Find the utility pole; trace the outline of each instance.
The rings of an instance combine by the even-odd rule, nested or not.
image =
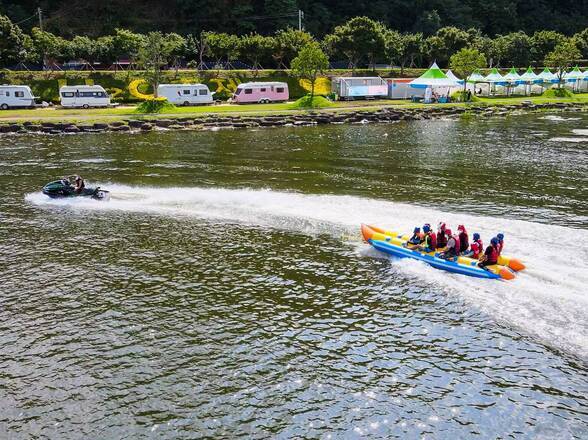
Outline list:
[[[298,25],[299,31],[302,31],[302,19],[304,18],[304,14],[302,10],[298,10]]]
[[[39,6],[37,9],[38,18],[39,22],[39,28],[42,32],[43,31],[42,14],[42,10]]]

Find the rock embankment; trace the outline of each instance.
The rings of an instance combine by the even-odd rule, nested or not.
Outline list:
[[[211,130],[287,126],[305,126],[325,124],[350,124],[379,123],[456,117],[464,113],[483,116],[504,116],[517,111],[559,110],[574,111],[584,111],[588,106],[572,103],[558,103],[536,104],[524,101],[522,104],[498,106],[470,105],[466,108],[461,106],[407,108],[393,107],[383,107],[373,110],[308,112],[292,114],[277,114],[269,116],[225,115],[212,114],[200,117],[182,117],[170,119],[149,116],[139,119],[131,119],[107,123],[86,124],[82,123],[52,122],[35,123],[31,122],[0,124],[0,134],[15,133],[40,133],[52,135],[87,133],[118,132],[149,132],[155,130]]]

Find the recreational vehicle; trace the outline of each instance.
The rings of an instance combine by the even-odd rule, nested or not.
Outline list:
[[[187,106],[195,104],[210,104],[213,100],[213,93],[211,93],[207,86],[203,84],[160,84],[157,89],[158,95],[161,97],[165,97],[171,103],[177,105],[182,105]]]
[[[238,86],[233,98],[234,102],[239,103],[264,103],[286,101],[289,99],[289,92],[287,83],[281,82],[251,82],[247,83],[243,83]]]
[[[0,109],[5,110],[12,108],[26,107],[30,108],[35,107],[35,98],[29,86],[17,85],[2,85],[0,88]]]
[[[337,77],[332,79],[332,92],[336,93],[338,99],[345,100],[351,100],[359,98],[369,99],[386,98],[388,94],[388,83],[379,77]]]
[[[103,87],[98,85],[89,86],[85,85],[81,85],[77,86],[64,86],[60,88],[60,93],[61,105],[64,107],[76,107],[80,108],[101,107],[107,107],[111,104],[109,96]]]

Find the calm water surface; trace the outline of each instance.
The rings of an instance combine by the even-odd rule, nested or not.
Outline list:
[[[558,113],[475,120],[210,132],[159,132],[139,135],[17,136],[0,139],[0,438],[406,438],[588,438],[588,153],[588,114]],[[486,241],[498,231],[506,234],[506,252],[521,257],[529,267],[513,283],[479,280],[441,272],[417,262],[388,259],[361,242],[358,231],[360,221],[404,229],[441,220],[480,232]],[[112,191],[112,201],[49,201],[38,191],[44,182],[75,172]]]

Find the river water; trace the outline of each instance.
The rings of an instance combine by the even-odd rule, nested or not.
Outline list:
[[[0,438],[410,438],[586,438],[588,434],[588,153],[588,114],[558,113],[475,120],[447,120],[375,125],[349,125],[236,131],[1,137],[0,149]],[[455,228],[462,223],[488,241],[497,231],[506,234],[505,253],[520,257],[529,267],[512,282],[481,280],[442,272],[414,261],[399,261],[382,256],[360,241],[360,222],[403,229],[443,220]],[[113,193],[109,203],[86,200],[52,201],[38,190],[47,181],[76,172]]]

